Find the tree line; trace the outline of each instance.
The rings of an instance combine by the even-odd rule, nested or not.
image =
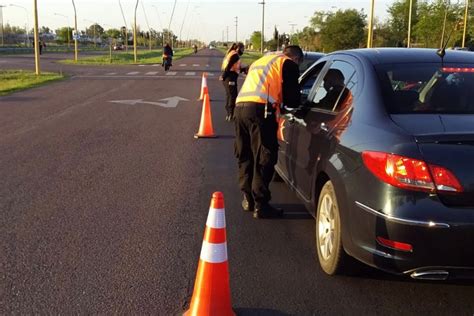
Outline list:
[[[285,42],[300,45],[304,50],[313,51],[329,52],[337,50],[366,47],[367,35],[367,15],[363,10],[348,9],[333,11],[316,11],[311,18],[309,25],[291,35],[285,34],[280,43],[285,44]],[[418,47],[435,48],[440,46],[442,37],[448,41],[448,47],[461,46],[464,26],[464,3],[449,4],[444,0],[413,0],[412,17],[411,47]],[[373,47],[406,47],[409,18],[409,0],[396,0],[387,10],[387,18],[382,21],[378,20],[374,21],[374,30]],[[466,47],[474,49],[474,40],[472,36],[474,29],[474,25],[468,21],[466,41]],[[254,49],[260,49],[261,33],[257,31],[252,34],[250,41]],[[274,50],[278,35],[274,35],[270,41],[265,42],[265,49]],[[445,25],[445,33],[443,37],[443,25]],[[470,10],[469,15],[473,12]]]

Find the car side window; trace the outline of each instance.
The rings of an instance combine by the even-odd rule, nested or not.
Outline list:
[[[300,81],[301,92],[301,96],[302,102],[303,104],[307,102],[307,99],[313,87],[315,82],[321,71],[326,63],[327,62],[320,62],[308,71],[308,73],[303,75],[305,76]]]
[[[347,62],[336,60],[329,68],[324,77],[317,88],[316,92],[310,101],[310,106],[316,109],[333,112],[339,112],[345,109],[349,106],[352,105],[353,97],[357,87],[357,74],[355,68]]]

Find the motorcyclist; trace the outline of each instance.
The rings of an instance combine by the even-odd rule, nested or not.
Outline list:
[[[163,57],[162,66],[165,66],[165,63],[168,63],[168,67],[172,66],[172,63],[173,51],[169,43],[166,43],[163,49]]]
[[[197,52],[197,46],[195,43],[193,46],[194,53],[196,54]]]

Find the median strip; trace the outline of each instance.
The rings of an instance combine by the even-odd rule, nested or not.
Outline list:
[[[40,75],[36,75],[34,72],[21,70],[0,70],[0,96],[6,95],[14,92],[31,88],[43,85],[49,82],[57,81],[65,78],[62,74],[52,73],[45,72]]]

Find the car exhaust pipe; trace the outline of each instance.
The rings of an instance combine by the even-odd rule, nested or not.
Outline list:
[[[444,270],[426,270],[422,271],[416,271],[410,274],[411,278],[419,280],[433,280],[438,281],[447,280],[449,276],[449,272]]]

